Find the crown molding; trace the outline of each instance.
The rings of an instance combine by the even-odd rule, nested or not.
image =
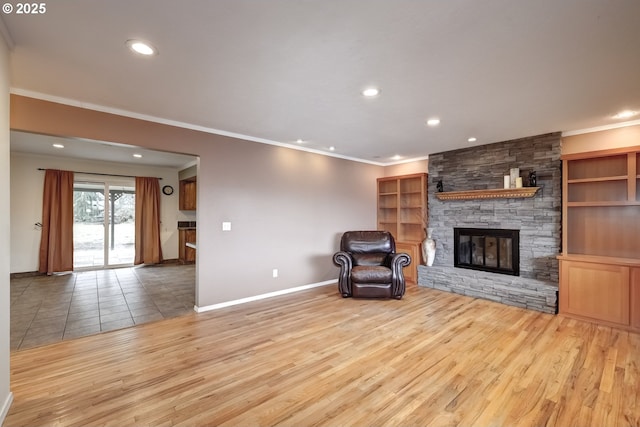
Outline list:
[[[562,132],[560,136],[572,136],[595,132],[602,131],[610,130],[620,128],[637,125],[640,125],[640,119],[632,121],[625,122],[612,124],[589,128],[579,130],[567,131]]]
[[[153,122],[166,125],[239,139],[301,151],[362,163],[385,167],[399,164],[428,159],[428,156],[404,160],[396,162],[379,162],[333,153],[311,148],[248,135],[231,132],[222,130],[154,116],[134,112],[90,103],[83,102],[76,100],[32,91],[24,89],[12,87],[9,93],[17,95],[42,100],[85,109]]]

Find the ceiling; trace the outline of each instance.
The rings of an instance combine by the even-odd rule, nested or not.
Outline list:
[[[557,131],[571,131],[619,123],[612,116],[622,109],[640,110],[640,1],[636,0],[229,0],[118,0],[100,1],[60,0],[47,3],[44,15],[1,14],[12,46],[12,92],[49,99],[58,99],[171,122],[270,143],[280,143],[323,151],[335,145],[334,155],[383,164],[425,156],[431,153]],[[160,54],[146,58],[130,52],[124,42],[137,37],[148,41],[158,48]],[[361,95],[362,89],[376,85],[381,93],[370,100]],[[436,127],[426,126],[426,120],[437,116],[442,122]]]
[[[196,157],[184,154],[178,154],[146,149],[120,144],[75,138],[64,138],[14,131],[10,132],[10,148],[12,152],[26,153],[47,156],[69,157],[87,160],[96,160],[147,166],[166,167],[178,169],[182,169],[196,164]],[[61,144],[64,148],[55,148],[52,144]],[[133,157],[134,153],[142,157]]]

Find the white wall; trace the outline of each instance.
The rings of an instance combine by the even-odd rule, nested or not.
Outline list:
[[[0,36],[0,182],[6,183],[0,187],[0,210],[0,425],[2,424],[12,400],[12,395],[10,391],[10,285],[9,277],[10,263],[10,246],[9,242],[10,228],[10,213],[8,207],[10,200],[9,178],[10,157],[9,152],[10,143],[9,134],[9,53],[4,41]]]
[[[192,220],[193,216],[178,211],[178,169],[171,168],[138,166],[127,164],[91,161],[63,157],[43,156],[21,153],[11,153],[11,177],[10,181],[11,195],[11,273],[30,272],[38,270],[38,257],[41,231],[34,224],[42,221],[42,198],[44,178],[44,171],[39,171],[38,168],[56,169],[113,174],[145,176],[162,177],[161,186],[170,185],[176,190],[171,196],[161,194],[161,240],[164,259],[174,259],[178,257],[178,241],[177,220]],[[105,177],[94,176],[93,180]]]
[[[376,229],[376,178],[381,175],[383,168],[300,151],[239,140],[219,141],[214,150],[201,152],[198,176],[198,249],[196,253],[199,278],[197,305],[201,307],[300,286],[337,279],[339,269],[332,263],[332,256],[338,250],[340,237],[344,231],[356,229]],[[221,230],[221,223],[225,221],[232,222],[232,229],[229,233]],[[272,269],[279,269],[279,278],[273,279]]]

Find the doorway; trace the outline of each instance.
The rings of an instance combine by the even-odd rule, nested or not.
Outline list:
[[[196,266],[169,262],[160,266],[133,267],[135,218],[135,178],[123,177],[119,174],[160,177],[164,186],[178,187],[179,172],[197,163],[197,156],[157,151],[108,142],[56,137],[13,130],[11,134],[11,226],[12,272],[17,274],[11,280],[11,352],[190,313],[195,305]],[[76,264],[83,264],[71,274],[44,276],[28,274],[22,277],[21,272],[29,273],[38,267],[38,249],[41,231],[35,222],[40,220],[41,207],[36,201],[41,198],[42,174],[33,172],[45,168],[75,171],[75,189],[86,194],[76,194],[92,201],[84,203],[82,212],[87,214],[85,218],[77,217],[75,222],[94,227],[89,234],[92,238],[75,241]],[[177,221],[195,221],[195,213],[178,211],[178,192],[161,195],[163,254],[166,260],[178,260],[179,243]],[[64,149],[54,148],[53,143],[64,145]],[[131,153],[140,153],[143,157],[133,157]],[[131,215],[126,214],[128,204]],[[79,262],[82,255],[84,263]]]
[[[107,268],[133,265],[135,253],[135,182],[131,179],[119,179],[99,181],[93,181],[85,179],[78,179],[74,184],[74,270]]]

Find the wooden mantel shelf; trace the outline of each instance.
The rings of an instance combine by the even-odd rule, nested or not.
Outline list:
[[[474,190],[446,192],[440,192],[434,193],[439,200],[463,200],[482,199],[505,198],[529,198],[534,196],[541,187],[523,187],[521,188],[497,189]]]

